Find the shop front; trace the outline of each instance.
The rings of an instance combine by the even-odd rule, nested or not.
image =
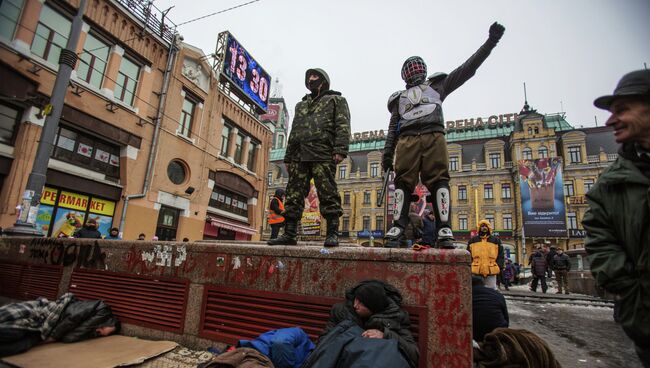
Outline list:
[[[213,214],[209,214],[206,218],[206,223],[204,229],[204,240],[235,240],[250,241],[252,237],[257,231],[253,229],[247,224]]]

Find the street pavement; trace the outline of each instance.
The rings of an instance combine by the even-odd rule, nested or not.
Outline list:
[[[634,344],[613,320],[613,308],[597,298],[585,295],[575,294],[565,295],[555,294],[557,290],[552,282],[546,294],[541,293],[540,288],[535,292],[530,291],[528,285],[511,286],[510,291],[501,291],[506,298],[510,320],[510,328],[525,329],[533,332],[545,340],[563,367],[608,367],[643,368],[634,350]]]

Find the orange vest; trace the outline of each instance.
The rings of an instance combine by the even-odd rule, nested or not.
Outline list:
[[[281,223],[285,221],[284,217],[282,215],[278,214],[277,214],[271,210],[269,210],[269,212],[267,216],[269,225]],[[270,200],[272,201],[277,199],[278,203],[278,204],[281,211],[284,211],[284,207],[283,203],[279,198],[275,197]]]

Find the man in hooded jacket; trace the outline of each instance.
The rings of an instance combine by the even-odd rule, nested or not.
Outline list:
[[[616,142],[621,144],[616,161],[605,170],[586,196],[589,206],[582,223],[587,233],[585,244],[592,273],[599,286],[616,295],[615,319],[635,344],[637,353],[645,367],[650,367],[650,70],[639,70],[627,74],[621,78],[613,94],[596,99],[593,104],[598,108],[610,110],[611,114],[606,123],[607,127],[612,127]]]
[[[504,256],[503,247],[501,241],[497,236],[493,235],[490,222],[486,220],[480,220],[477,227],[478,234],[470,239],[468,243],[468,251],[470,251],[472,258],[471,270],[473,275],[484,277],[485,286],[493,289],[497,289],[497,278],[504,267]]]
[[[307,70],[304,83],[310,92],[296,106],[291,132],[288,140],[284,160],[288,170],[288,183],[286,189],[286,201],[283,215],[285,219],[285,233],[276,239],[268,241],[268,245],[297,245],[297,225],[301,218],[304,207],[304,199],[310,190],[310,181],[313,177],[319,200],[320,211],[327,223],[327,231],[324,246],[329,247],[338,246],[338,234],[339,218],[343,213],[335,179],[336,166],[347,157],[350,134],[350,114],[347,102],[340,92],[330,90],[330,78],[324,70],[316,68]]]

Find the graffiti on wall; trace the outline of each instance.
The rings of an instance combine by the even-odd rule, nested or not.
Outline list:
[[[56,265],[101,269],[106,267],[105,261],[107,256],[102,250],[97,241],[92,244],[87,243],[65,242],[67,243],[58,242],[53,238],[33,238],[30,243],[29,247],[29,258],[33,260],[47,264]]]

